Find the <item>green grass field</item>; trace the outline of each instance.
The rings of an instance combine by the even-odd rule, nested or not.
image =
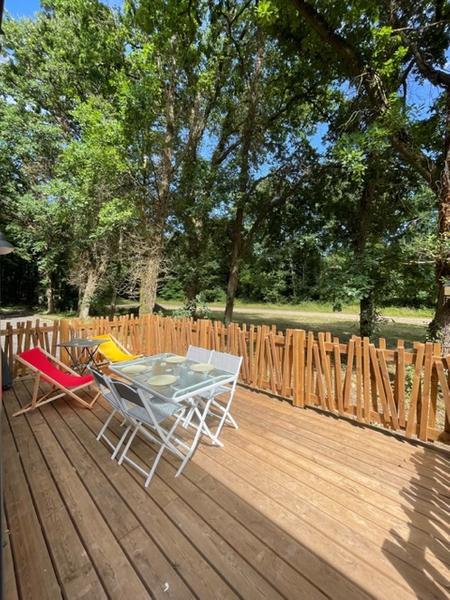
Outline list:
[[[317,316],[299,317],[289,317],[283,316],[277,317],[273,315],[259,315],[250,311],[236,313],[233,320],[240,323],[244,323],[276,325],[278,329],[283,330],[287,328],[297,328],[317,332],[330,332],[335,336],[339,337],[340,341],[346,341],[353,335],[358,335],[358,321],[353,320],[333,319],[326,317]],[[425,341],[426,335],[426,326],[412,324],[396,323],[391,321],[386,323],[381,324],[377,333],[374,338],[382,337],[386,338],[387,345],[391,347],[396,346],[396,339],[403,339],[407,344],[411,344],[415,341]],[[212,310],[212,314],[213,318],[222,318],[222,312]]]
[[[271,304],[245,303],[238,301],[235,306],[241,310],[234,312],[234,321],[239,323],[276,325],[278,329],[295,328],[310,330],[316,332],[330,332],[342,341],[346,341],[353,335],[358,335],[358,320],[354,318],[358,313],[358,305],[349,305],[341,313],[333,313],[331,304],[309,302],[297,305],[277,305]],[[396,339],[402,339],[409,345],[416,341],[425,341],[426,335],[426,324],[395,322],[396,317],[421,319],[428,320],[433,315],[431,310],[420,310],[393,307],[382,311],[384,315],[390,315],[379,326],[376,334],[373,339],[384,336],[388,346],[392,347],[396,345]],[[223,319],[223,303],[210,303],[211,318]],[[159,300],[160,304],[169,309],[180,306],[180,302]],[[316,314],[291,314],[296,311]],[[353,317],[348,320],[342,317],[346,314]],[[259,312],[262,308],[263,312]]]
[[[235,306],[239,308],[258,309],[268,309],[288,311],[295,311],[325,313],[333,313],[333,305],[330,303],[307,301],[297,304],[256,303],[237,300]],[[429,308],[414,308],[406,307],[388,306],[381,309],[382,315],[394,317],[432,318],[433,313],[433,309]],[[344,305],[340,314],[359,314],[359,304]],[[170,300],[158,299],[158,303],[164,306],[178,306],[184,303],[180,300]],[[207,304],[211,309],[224,307],[224,302],[212,302]]]

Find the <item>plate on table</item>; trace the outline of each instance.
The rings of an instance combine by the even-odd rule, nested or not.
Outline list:
[[[156,375],[147,380],[148,385],[163,386],[169,385],[175,382],[177,379],[175,376],[171,375]]]
[[[208,373],[213,370],[215,369],[214,365],[207,363],[198,363],[191,366],[191,370],[195,372],[204,373]]]
[[[180,364],[186,361],[186,357],[178,355],[174,355],[176,356],[171,356],[167,358],[166,357],[166,362],[169,363],[176,364]]]
[[[147,370],[148,370],[149,367],[144,365],[131,365],[121,368],[122,373],[132,374],[136,374],[141,373]]]

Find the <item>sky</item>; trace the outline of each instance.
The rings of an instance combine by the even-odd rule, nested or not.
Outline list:
[[[12,16],[16,18],[27,16],[32,16],[35,12],[39,10],[40,6],[39,0],[5,0],[5,12],[7,12]]]
[[[33,14],[39,10],[40,6],[40,0],[5,0],[5,12],[7,12],[15,18],[24,17],[24,16],[29,17],[33,16]],[[105,4],[116,5],[121,4],[121,0],[104,0]]]

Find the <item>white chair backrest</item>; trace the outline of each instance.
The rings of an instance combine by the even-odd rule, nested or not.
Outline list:
[[[98,387],[100,391],[110,404],[117,410],[123,412],[123,404],[120,397],[118,397],[114,389],[113,384],[113,380],[102,373],[98,370],[94,368],[90,368],[90,370]]]
[[[210,363],[210,360],[212,351],[201,347],[190,345],[187,352],[187,356],[188,360],[192,360],[198,362]]]
[[[102,393],[102,394],[106,393],[110,391],[107,379],[105,375],[98,370],[94,368],[91,367],[89,370],[94,378],[96,384],[99,389]]]
[[[217,368],[230,373],[236,376],[236,379],[239,374],[243,358],[241,356],[237,356],[226,353],[216,351],[212,351],[211,359],[210,362]]]
[[[121,403],[124,411],[127,412],[129,409],[129,403],[144,407],[144,405],[138,391],[135,387],[131,385],[118,380],[110,380],[111,389],[117,398]]]
[[[90,371],[94,377],[95,382],[105,398],[115,409],[123,413],[126,411],[127,407],[125,402],[121,396],[118,393],[115,387],[115,383],[122,383],[115,379],[109,377],[97,369],[90,367]]]

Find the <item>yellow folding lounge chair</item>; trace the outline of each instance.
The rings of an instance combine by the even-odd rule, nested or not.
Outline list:
[[[115,338],[110,334],[105,334],[103,335],[94,336],[93,339],[98,340],[105,340],[98,346],[98,351],[108,362],[113,363],[132,360],[140,357],[142,355],[133,355]]]

